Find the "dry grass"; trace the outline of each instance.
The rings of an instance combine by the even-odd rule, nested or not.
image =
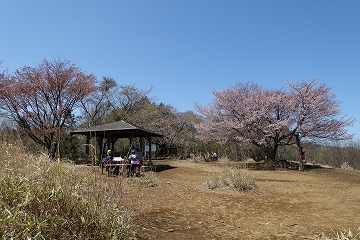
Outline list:
[[[350,229],[341,231],[334,234],[336,236],[332,237],[329,237],[324,234],[322,234],[315,239],[318,240],[359,240],[360,238],[360,226],[357,231],[357,233],[352,232]]]
[[[100,179],[96,168],[83,166],[76,166],[70,163],[56,163],[43,156],[32,156],[23,151],[21,147],[0,142],[0,162],[2,166],[0,173],[0,235],[2,239],[124,239],[129,239],[128,228],[135,213],[134,209],[126,207],[123,200],[123,182],[120,178],[115,180],[111,178]]]
[[[221,188],[230,188],[236,190],[242,191],[257,190],[258,188],[256,185],[255,180],[248,170],[231,167],[223,167],[217,172],[213,172],[206,182],[206,186],[210,189]]]
[[[21,147],[0,142],[0,163],[2,167],[0,171],[0,238],[5,239],[131,239],[129,229],[135,215],[142,210],[139,202],[135,201],[128,203],[129,194],[136,198],[142,198],[136,195],[139,191],[128,191],[143,187],[155,187],[160,184],[158,179],[151,172],[140,178],[105,177],[99,175],[99,169],[95,167],[77,166],[70,163],[56,163],[43,156],[35,156],[27,154]],[[240,191],[259,190],[250,171],[233,167],[223,167],[218,171],[212,172],[206,183],[207,187],[211,189],[220,188],[230,188]],[[320,240],[358,240],[360,235],[360,228],[356,233],[346,230],[336,233],[332,236],[320,235],[315,239]]]
[[[158,179],[156,177],[153,172],[148,172],[141,177],[135,177],[127,178],[125,179],[125,183],[130,186],[139,185],[137,186],[150,187],[156,187],[160,185],[160,183]]]

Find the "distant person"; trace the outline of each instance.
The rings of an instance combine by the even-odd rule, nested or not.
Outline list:
[[[305,150],[304,152],[302,148],[301,149],[301,153],[300,157],[303,164],[306,164],[305,154]]]
[[[306,161],[305,156],[305,153],[302,149],[301,151],[301,155],[300,156],[301,160],[305,165]]]
[[[218,160],[218,156],[216,152],[215,151],[212,155],[212,160],[214,161]]]

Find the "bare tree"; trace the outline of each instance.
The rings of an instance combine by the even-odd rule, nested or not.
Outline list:
[[[157,140],[158,143],[166,148],[170,148],[183,149],[189,146],[195,138],[195,132],[194,123],[198,116],[191,112],[187,112],[183,113],[177,111],[174,107],[170,105],[150,103],[150,101],[148,104],[143,106],[137,113],[136,118],[133,119],[132,123],[138,126],[140,126],[161,134],[165,137]]]
[[[152,89],[147,90],[143,90],[139,89],[134,85],[121,85],[120,88],[118,100],[118,107],[124,110],[124,114],[135,114],[138,109],[141,108],[144,103],[146,104],[152,99],[148,96]]]
[[[1,108],[6,111],[9,117],[16,122],[21,129],[27,133],[32,140],[44,147],[47,151],[49,156],[54,159],[59,141],[59,135],[66,129],[63,129],[73,123],[73,112],[83,98],[95,90],[94,87],[95,77],[92,75],[87,75],[79,68],[67,61],[58,59],[53,61],[43,60],[43,62],[35,67],[30,67],[26,66],[16,70],[12,76],[2,76],[0,83],[0,94]]]
[[[118,87],[114,79],[110,77],[104,77],[100,83],[96,88],[96,91],[92,92],[89,96],[81,100],[82,109],[83,113],[82,115],[84,119],[83,120],[89,125],[95,125],[100,124],[104,122],[106,117],[111,113],[111,111],[115,109],[114,103],[115,101],[114,99],[116,95],[117,87]]]

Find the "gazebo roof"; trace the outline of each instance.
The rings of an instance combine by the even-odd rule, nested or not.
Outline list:
[[[99,137],[105,137],[111,135],[112,138],[126,138],[130,136],[137,137],[162,137],[162,135],[130,124],[125,122],[121,120],[122,121],[118,121],[110,123],[103,124],[101,125],[91,126],[87,128],[79,129],[70,132],[71,135],[75,135],[78,134],[88,136],[95,134]]]

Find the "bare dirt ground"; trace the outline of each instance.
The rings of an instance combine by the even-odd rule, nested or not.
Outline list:
[[[260,190],[256,192],[242,192],[226,189],[219,189],[211,190],[206,188],[205,183],[211,172],[219,170],[221,164],[205,163],[197,163],[173,160],[174,161],[158,161],[156,172],[152,173],[159,183],[157,187],[146,187],[139,189],[144,207],[140,214],[136,216],[133,228],[137,238],[142,240],[157,239],[172,239],[176,240],[185,239],[189,240],[194,239],[315,239],[319,234],[324,233],[328,236],[333,236],[337,232],[344,229],[351,229],[355,231],[360,227],[360,172],[356,171],[336,169],[314,169],[301,172],[293,170],[251,171]]]

